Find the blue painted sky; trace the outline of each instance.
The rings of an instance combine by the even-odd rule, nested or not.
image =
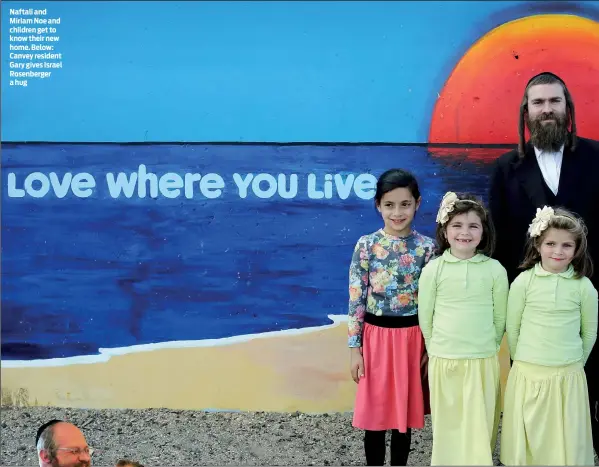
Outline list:
[[[434,102],[453,66],[478,38],[499,24],[522,16],[551,11],[595,16],[599,10],[599,2],[535,2],[240,2],[179,2],[3,1],[2,6],[2,141],[67,141],[130,142],[151,141],[392,142],[426,142]],[[9,87],[9,8],[48,8],[48,17],[60,17],[58,52],[63,52],[63,69],[47,80],[32,80],[27,87]]]

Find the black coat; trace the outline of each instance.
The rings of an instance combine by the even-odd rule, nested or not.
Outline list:
[[[578,138],[576,150],[571,152],[567,145],[564,150],[557,196],[553,194],[544,181],[532,144],[527,143],[525,157],[521,159],[516,149],[500,156],[495,163],[490,181],[489,204],[491,215],[497,234],[497,244],[494,256],[507,270],[510,283],[522,271],[517,267],[523,260],[528,228],[536,213],[536,209],[546,205],[554,207],[564,207],[580,215],[584,220],[588,228],[588,245],[595,268],[595,273],[591,279],[595,287],[599,291],[599,142],[584,138]],[[586,367],[589,384],[596,395],[599,391],[597,381],[599,344],[596,344]],[[592,372],[594,381],[590,381]]]

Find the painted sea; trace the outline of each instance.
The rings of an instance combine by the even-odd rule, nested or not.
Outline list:
[[[129,145],[107,144],[2,144],[2,361],[28,360],[97,355],[100,349],[169,342],[212,339],[331,324],[330,315],[346,315],[349,260],[358,237],[382,226],[373,205],[371,181],[389,167],[402,167],[415,173],[421,185],[424,203],[416,218],[415,229],[432,236],[438,203],[447,190],[472,191],[485,199],[491,161],[508,148],[431,148],[409,145],[207,145],[189,144]],[[137,188],[116,198],[107,181],[107,173],[116,182],[119,173],[139,175],[140,165],[157,176],[157,193],[152,193],[150,179],[143,199]],[[255,177],[263,173],[256,193],[250,188],[242,198],[233,174],[242,178],[251,173]],[[278,180],[279,174],[285,175],[287,192],[269,191],[269,180]],[[297,195],[292,192],[291,175],[297,175]]]

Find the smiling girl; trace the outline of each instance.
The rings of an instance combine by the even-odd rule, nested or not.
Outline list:
[[[582,220],[568,210],[546,207],[537,210],[537,214],[530,226],[525,260],[521,267],[525,270],[514,280],[509,293],[506,329],[509,349],[514,362],[509,374],[505,396],[502,427],[501,460],[505,465],[593,465],[594,460],[588,392],[584,366],[597,339],[598,313],[598,294],[588,277],[593,274],[593,266],[587,249],[586,228]]]
[[[426,360],[423,338],[418,325],[417,312],[419,278],[421,269],[430,259],[434,250],[434,241],[412,229],[412,222],[421,202],[418,183],[412,174],[400,169],[393,169],[382,174],[377,183],[375,205],[385,225],[374,233],[360,237],[353,252],[349,276],[349,324],[350,370],[353,379],[358,385],[352,426],[365,430],[364,445],[367,465],[384,465],[386,450],[386,430],[392,430],[390,465],[406,465],[411,446],[411,430],[424,428],[426,385],[420,371]]]
[[[482,201],[471,195],[448,192],[443,198],[437,217],[437,240],[440,256],[430,261],[421,273],[418,316],[429,359],[428,374],[429,379],[433,443],[431,465],[493,465],[493,453],[496,443],[500,411],[500,368],[498,353],[505,329],[508,282],[506,271],[500,263],[490,257],[493,252],[495,241],[494,229]]]

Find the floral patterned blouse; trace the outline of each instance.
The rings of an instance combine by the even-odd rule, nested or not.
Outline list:
[[[360,347],[362,343],[362,332],[365,312],[372,313],[378,316],[394,316],[403,317],[418,314],[418,283],[421,271],[433,255],[435,248],[434,240],[418,233],[414,230],[406,237],[391,236],[381,229],[371,234],[362,236],[356,244],[351,262],[349,274],[349,347]]]

